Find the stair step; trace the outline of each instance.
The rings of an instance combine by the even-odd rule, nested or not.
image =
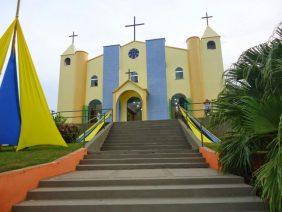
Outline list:
[[[147,146],[143,145],[145,146],[109,146],[104,146],[103,145],[102,150],[159,150],[180,149],[185,149],[189,147],[186,145],[145,145]]]
[[[179,143],[169,143],[165,144],[157,143],[133,143],[135,142],[130,143],[126,143],[122,144],[118,143],[113,142],[115,143],[106,143],[102,146],[105,147],[126,147],[130,146],[137,147],[156,147],[165,146],[163,147],[170,146],[181,146],[186,147],[189,145],[184,143],[185,142]]]
[[[84,187],[111,186],[141,186],[148,185],[146,186],[153,185],[203,185],[210,184],[208,185],[215,184],[240,184],[244,183],[243,178],[236,176],[224,176],[218,175],[220,176],[215,176],[201,177],[197,176],[193,177],[165,178],[140,178],[126,179],[122,178],[108,179],[80,179],[76,180],[72,179],[62,179],[58,180],[50,179],[40,181],[39,186],[42,187],[81,187],[86,186]]]
[[[109,140],[110,141],[105,142],[103,146],[108,146],[117,145],[124,146],[133,145],[137,146],[152,145],[172,145],[170,144],[179,145],[187,145],[189,144],[185,141],[165,141],[157,142],[159,141],[147,142],[140,142],[132,141],[128,142],[120,141],[119,142],[115,141],[114,142]]]
[[[81,161],[80,160],[80,164],[115,164],[124,163],[128,164],[139,163],[147,163],[145,162],[154,163],[183,163],[188,162],[186,163],[193,162],[205,162],[205,159],[201,157],[191,157],[189,158],[134,158],[116,159],[85,159]]]
[[[128,158],[138,158],[142,157],[151,158],[167,158],[186,157],[201,157],[201,154],[199,153],[187,152],[189,153],[147,153],[137,154],[131,153],[129,152],[128,154],[120,153],[105,154],[103,153],[95,153],[89,154],[84,157],[86,159],[96,159],[94,158],[101,159],[105,159],[109,158],[111,159]]]
[[[94,198],[97,199],[120,198],[164,198],[187,197],[210,197],[208,196],[217,197],[227,197],[248,196],[253,195],[252,187],[244,184],[214,184],[212,185],[176,185],[142,186],[111,186],[101,187],[103,186],[95,187],[75,187],[53,188],[41,188],[28,192],[27,198],[30,200],[51,200],[58,199],[56,200],[69,199],[90,199]]]
[[[186,149],[155,149],[137,150],[113,150],[101,151],[101,154],[119,154],[124,154],[128,153],[132,154],[149,154],[153,153],[157,154],[162,153],[187,153],[191,152],[191,149],[188,149],[186,146]]]
[[[190,144],[184,139],[166,139],[168,138],[160,139],[155,139],[147,138],[149,139],[133,138],[134,139],[126,138],[122,139],[118,138],[111,138],[113,139],[107,138],[107,141],[106,139],[105,144],[112,143],[141,143],[145,144],[156,143],[162,144],[169,143],[181,143],[185,144],[184,143],[190,146]]]
[[[105,164],[85,165],[79,165],[77,166],[77,170],[119,170],[140,169],[147,169],[166,168],[206,168],[209,166],[205,163],[201,162],[193,162],[195,163],[189,162],[191,163],[148,163],[128,164]]]
[[[211,197],[209,198],[130,198],[124,199],[120,198],[108,199],[78,199],[69,201],[63,200],[40,200],[36,201],[32,200],[21,203],[13,207],[13,212],[40,212],[44,211],[59,212],[75,212],[79,211],[88,212],[102,212],[100,211],[115,212],[119,211],[123,212],[127,211],[142,212],[181,212],[194,211],[201,212],[222,211],[226,212],[231,211],[264,211],[264,205],[259,198],[255,197],[217,197],[215,198]]]

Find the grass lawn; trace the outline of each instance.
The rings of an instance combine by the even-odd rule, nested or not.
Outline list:
[[[52,146],[38,146],[27,148],[16,153],[13,147],[1,147],[0,152],[0,172],[4,172],[5,171],[18,169],[34,165],[50,162],[55,160],[61,157],[82,147],[84,143],[72,143],[67,145],[70,147]]]

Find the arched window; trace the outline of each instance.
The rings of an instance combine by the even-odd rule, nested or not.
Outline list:
[[[91,87],[97,87],[98,85],[98,77],[95,75],[91,77]]]
[[[216,49],[216,45],[214,41],[208,41],[207,44],[207,49]]]
[[[180,67],[179,67],[175,69],[175,76],[176,80],[183,79],[183,69]]]
[[[68,66],[71,64],[71,59],[70,58],[66,58],[64,61],[65,65]]]
[[[138,73],[136,72],[131,72],[130,77],[131,81],[138,83]]]

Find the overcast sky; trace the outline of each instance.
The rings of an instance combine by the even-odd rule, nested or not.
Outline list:
[[[87,51],[91,57],[101,54],[104,45],[118,44],[122,45],[133,40],[133,30],[123,26],[133,22],[133,15],[137,17],[137,22],[145,22],[145,26],[137,27],[137,40],[143,41],[150,39],[164,37],[167,45],[186,48],[186,39],[191,36],[201,36],[207,24],[201,18],[207,12],[214,16],[210,21],[210,26],[221,36],[224,66],[226,68],[236,61],[241,53],[248,48],[268,40],[274,29],[282,19],[282,0],[276,0],[161,0],[21,0],[20,20],[41,82],[51,109],[56,109],[59,72],[60,55],[71,43],[71,39],[67,37],[74,31],[79,34],[75,42],[76,49]],[[17,0],[0,0],[0,36],[14,18]]]

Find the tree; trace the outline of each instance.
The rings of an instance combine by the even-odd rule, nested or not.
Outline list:
[[[221,143],[219,148],[220,160],[223,172],[229,172],[246,177],[252,177],[252,157],[260,151],[267,152],[267,159],[265,164],[258,170],[254,173],[256,186],[261,190],[261,197],[269,201],[271,211],[282,211],[282,29],[281,24],[276,30],[270,41],[249,49],[240,56],[237,62],[233,64],[231,68],[226,71],[224,75],[226,82],[224,88],[214,103],[214,110],[211,116],[211,124],[214,126],[222,124],[228,124],[231,128],[230,132],[226,132],[226,136]]]

